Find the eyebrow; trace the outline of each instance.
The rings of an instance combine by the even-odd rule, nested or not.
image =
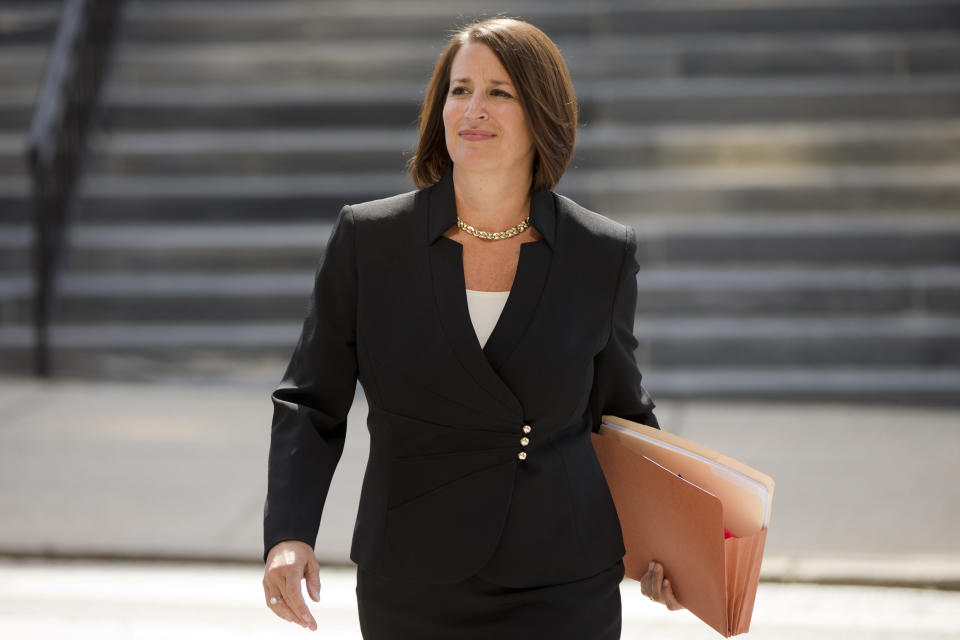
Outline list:
[[[492,79],[494,80],[490,80],[490,84],[497,85],[513,85],[508,81]],[[461,77],[463,78],[458,78],[451,81],[454,83],[469,83],[471,78]]]

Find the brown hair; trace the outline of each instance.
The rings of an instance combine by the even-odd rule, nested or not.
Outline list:
[[[415,185],[419,188],[429,187],[440,180],[451,163],[446,145],[442,112],[449,88],[450,73],[454,57],[461,47],[469,43],[481,43],[489,47],[504,66],[517,90],[531,133],[535,150],[531,192],[552,189],[559,181],[571,160],[576,140],[578,106],[569,72],[558,48],[542,30],[522,20],[499,17],[473,23],[454,32],[435,66],[420,112],[418,146],[408,165],[408,170]]]

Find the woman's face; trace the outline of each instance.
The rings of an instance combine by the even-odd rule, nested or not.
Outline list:
[[[535,152],[531,133],[517,91],[504,67],[491,49],[482,43],[469,43],[459,49],[452,62],[449,88],[443,110],[446,146],[452,160],[459,168],[474,171],[498,172],[519,170],[531,171]]]

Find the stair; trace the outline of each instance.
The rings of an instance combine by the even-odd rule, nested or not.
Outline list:
[[[637,228],[639,239],[637,357],[654,398],[704,397],[958,403],[960,395],[960,0],[704,0],[576,2],[529,1],[502,9],[543,27],[563,49],[577,87],[583,127],[573,164],[556,191]],[[447,30],[473,16],[473,3],[425,0],[421,3],[193,0],[130,0],[108,86],[103,126],[94,137],[78,216],[72,227],[53,336],[56,370],[64,375],[132,380],[256,378],[276,383],[297,338],[313,273],[340,206],[413,189],[402,169],[415,143],[418,102]],[[27,374],[30,360],[27,189],[20,149],[57,15],[57,2],[5,3],[1,16],[0,91],[0,374]]]

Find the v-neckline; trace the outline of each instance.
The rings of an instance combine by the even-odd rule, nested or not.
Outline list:
[[[424,213],[429,267],[442,331],[453,353],[477,388],[486,392],[491,404],[500,406],[514,416],[522,416],[523,408],[519,399],[501,375],[510,358],[517,350],[534,319],[542,296],[547,287],[557,241],[559,206],[555,194],[548,190],[534,192],[530,205],[530,221],[541,235],[537,240],[522,243],[516,273],[501,313],[485,344],[481,346],[469,314],[463,264],[463,244],[443,235],[457,220],[451,164],[437,183],[418,193],[419,210]]]
[[[516,305],[518,284],[523,276],[521,272],[524,268],[524,257],[527,245],[536,244],[544,244],[542,239],[520,243],[520,251],[516,268],[511,286],[506,292],[507,296],[502,309],[484,345],[480,345],[479,339],[474,329],[473,332],[477,346],[489,360],[492,353],[497,353],[494,349],[489,348],[499,333],[505,332],[500,327],[505,324],[505,320],[512,312],[512,307]],[[466,296],[465,275],[463,260],[463,244],[447,236],[440,236],[444,239],[459,245],[460,273],[464,284],[463,289],[462,310],[465,316],[466,323],[473,327]]]
[[[470,289],[466,287],[466,283],[465,271],[463,263],[463,243],[459,242],[448,236],[442,234],[442,238],[460,245],[461,271],[463,275],[464,285],[465,291],[485,293],[504,293],[511,294],[515,287],[520,268],[520,257],[523,253],[524,249],[524,245],[531,244],[545,243],[542,237],[536,240],[525,241],[520,243],[520,254],[518,254],[518,262],[510,288],[506,290],[490,291]]]
[[[455,354],[477,383],[508,408],[520,410],[519,401],[500,376],[501,369],[518,346],[533,317],[546,284],[553,253],[542,239],[522,243],[513,282],[499,316],[484,345],[481,345],[470,315],[466,291],[462,243],[441,235],[432,246],[430,254],[434,285],[443,328]]]

